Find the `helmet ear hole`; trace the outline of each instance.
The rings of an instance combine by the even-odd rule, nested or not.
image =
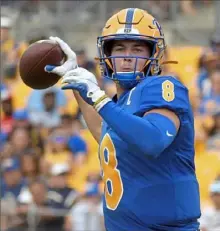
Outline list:
[[[111,56],[112,49],[114,42],[115,41],[112,40],[104,42],[103,48],[104,52],[104,53],[106,57]]]
[[[113,68],[112,63],[110,59],[108,59],[105,61],[109,74],[113,75],[112,74],[113,72]]]
[[[154,43],[149,41],[147,42],[145,42],[145,43],[149,50],[150,56],[150,57],[154,55],[153,53],[154,51]]]

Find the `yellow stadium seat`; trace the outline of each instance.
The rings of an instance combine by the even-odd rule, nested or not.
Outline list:
[[[21,109],[25,107],[27,102],[27,100],[32,90],[31,88],[24,84],[20,77],[18,79],[11,81],[9,85],[13,95],[14,101],[15,109]],[[72,92],[70,91],[65,91],[65,94],[67,98],[67,106],[64,108],[63,113],[69,113],[75,116],[78,110],[78,105],[76,101],[75,99],[74,101],[74,96]],[[16,98],[15,96],[16,94]]]
[[[27,102],[27,100],[32,90],[31,88],[24,84],[22,80],[18,78],[18,79],[13,82],[10,86],[13,96],[13,100],[15,109],[22,109],[26,106]]]
[[[80,192],[83,192],[85,183],[86,182],[86,178],[88,173],[87,166],[87,164],[83,165],[85,166],[82,166],[76,174],[69,177],[68,180],[68,186],[75,189]]]
[[[88,159],[87,161],[74,175],[69,177],[68,181],[68,185],[73,188],[81,192],[83,192],[86,181],[88,174],[92,172],[95,173],[99,173],[100,171],[100,167],[99,162],[98,155],[96,152],[96,155],[88,157]]]
[[[88,146],[88,156],[95,154],[95,156],[98,152],[98,144],[94,138],[93,137],[91,133],[88,129],[83,129],[80,134],[82,137],[86,142]]]
[[[67,104],[65,108],[65,113],[70,113],[68,114],[76,115],[78,111],[78,107],[79,108],[76,100],[72,91],[64,91],[65,94],[67,99]],[[62,87],[61,86],[58,82],[58,87]]]
[[[196,155],[200,155],[200,153],[204,153],[206,150],[206,143],[208,136],[208,131],[210,131],[214,125],[214,121],[212,117],[208,115],[196,115],[194,118],[195,136],[195,145]]]
[[[78,170],[76,174],[70,177],[68,181],[69,186],[83,192],[87,177],[90,172],[100,172],[100,166],[98,156],[98,145],[96,141],[88,129],[84,129],[81,131],[81,135],[83,139],[84,138],[88,146],[88,157],[86,163]]]
[[[94,153],[88,157],[88,164],[87,168],[88,166],[88,171],[91,172],[100,172],[100,163],[98,155],[98,152],[96,152]]]
[[[195,79],[196,76],[198,72],[198,61],[200,56],[201,56],[203,48],[198,46],[187,46],[185,47],[170,47],[168,51],[169,55],[169,59],[172,60],[178,61],[178,64],[174,65],[170,65],[170,67],[171,71],[177,73],[183,83],[187,86],[191,85],[192,80]]]
[[[209,196],[209,187],[210,185],[214,180],[220,172],[220,154],[216,152],[206,152],[199,155],[196,155],[195,161],[196,165],[196,172],[200,187],[200,195],[202,206],[206,206],[211,204],[211,202]]]

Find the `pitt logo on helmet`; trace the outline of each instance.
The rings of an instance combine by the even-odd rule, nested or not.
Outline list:
[[[120,11],[111,17],[106,23],[105,27],[103,28],[102,35],[98,37],[97,41],[97,45],[99,53],[99,57],[100,63],[103,67],[104,72],[103,73],[104,76],[113,80],[117,80],[119,84],[126,88],[132,88],[140,81],[144,78],[151,75],[158,75],[161,69],[162,58],[166,47],[164,39],[164,35],[161,27],[154,17],[145,11],[137,8],[128,8]],[[150,47],[151,53],[151,57],[145,57],[135,56],[136,60],[139,59],[145,59],[146,62],[142,71],[137,71],[135,66],[133,73],[129,73],[123,72],[117,73],[112,64],[113,60],[120,57],[115,56],[111,56],[111,41],[115,40],[141,40],[147,43]],[[134,59],[134,56],[130,57]],[[136,78],[138,76],[141,78]]]
[[[131,28],[124,28],[124,33],[130,33],[131,32]]]

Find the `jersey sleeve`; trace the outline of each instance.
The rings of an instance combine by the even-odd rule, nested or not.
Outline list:
[[[189,109],[189,105],[190,105],[189,101],[188,90],[183,84],[173,77],[155,77],[155,79],[153,79],[149,82],[143,86],[140,98],[140,113],[144,113],[150,110],[157,108],[165,108],[175,112],[177,114],[186,113]]]

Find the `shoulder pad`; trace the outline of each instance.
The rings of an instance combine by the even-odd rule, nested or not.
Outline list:
[[[188,93],[188,90],[180,81],[173,77],[169,76],[159,76],[157,77],[153,77],[149,80],[148,78],[148,81],[144,81],[140,84],[142,85],[140,101],[140,110],[141,112],[145,112],[155,108],[166,108],[173,111],[178,114],[181,113],[187,112],[189,110],[190,104]]]

